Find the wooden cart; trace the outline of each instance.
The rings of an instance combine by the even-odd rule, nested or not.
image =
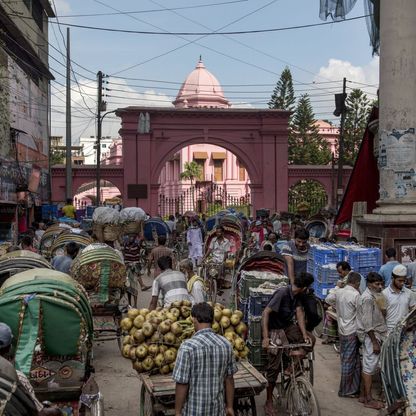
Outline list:
[[[167,375],[157,375],[141,374],[142,384],[140,402],[140,416],[145,416],[174,415],[175,393],[175,383],[172,379],[171,374]],[[235,387],[234,412],[236,416],[240,416],[245,415],[256,416],[256,409],[255,396],[262,392],[265,388],[267,384],[267,380],[247,361],[237,362],[238,372],[234,375]]]

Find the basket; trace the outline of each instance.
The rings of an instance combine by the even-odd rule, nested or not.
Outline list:
[[[104,241],[110,241],[112,242],[117,240],[120,234],[120,228],[118,225],[108,224],[106,226],[105,224],[103,231],[103,235]]]
[[[143,223],[136,221],[128,221],[130,222],[125,222],[122,226],[123,235],[124,234],[139,234],[142,228],[141,225]]]
[[[312,246],[309,252],[308,259],[312,261],[312,262],[316,264],[323,265],[331,263],[337,263],[343,260],[344,255],[344,251],[343,249],[328,245],[324,246],[320,245],[318,246]]]

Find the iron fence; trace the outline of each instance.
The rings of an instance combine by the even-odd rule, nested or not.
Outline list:
[[[222,210],[228,208],[233,208],[237,211],[241,211],[250,216],[251,198],[249,193],[241,197],[232,196],[227,192],[225,188],[214,183],[195,184],[177,197],[169,197],[162,194],[159,195],[159,215],[163,217],[177,213],[184,214],[188,211],[193,211],[199,214],[203,213],[209,216],[213,215]]]

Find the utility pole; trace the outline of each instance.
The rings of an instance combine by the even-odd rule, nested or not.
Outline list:
[[[66,65],[66,199],[72,199],[73,195],[72,194],[72,143],[71,120],[71,71],[70,48],[70,30],[71,29],[67,28],[67,40],[66,44],[67,48]]]
[[[336,109],[334,115],[338,116],[341,115],[340,128],[339,138],[338,161],[337,189],[336,200],[336,208],[339,209],[342,200],[343,190],[343,172],[344,150],[344,127],[346,111],[345,101],[347,96],[346,91],[346,79],[344,76],[343,81],[343,90],[342,94],[336,94],[335,98],[336,104]]]
[[[103,74],[100,70],[97,74],[98,84],[97,107],[97,129],[96,152],[96,183],[97,181],[96,189],[97,193],[96,194],[96,205],[100,206],[101,201],[101,197],[100,193],[101,191],[100,187],[101,175],[100,169],[101,165],[101,147],[102,125],[102,120],[101,116],[102,106],[102,92],[103,78]]]

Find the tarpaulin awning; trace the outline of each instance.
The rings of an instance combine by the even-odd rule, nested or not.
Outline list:
[[[206,152],[193,152],[193,159],[198,159],[196,160],[204,159],[208,159],[208,153]]]
[[[212,159],[215,160],[222,160],[226,159],[226,152],[212,152]]]
[[[376,202],[379,198],[379,173],[376,159],[374,155],[374,136],[370,131],[368,127],[369,123],[378,119],[378,108],[374,107],[372,110],[352,173],[334,224],[341,224],[351,220],[353,207],[354,202],[366,201],[368,213],[371,213],[376,207]]]

